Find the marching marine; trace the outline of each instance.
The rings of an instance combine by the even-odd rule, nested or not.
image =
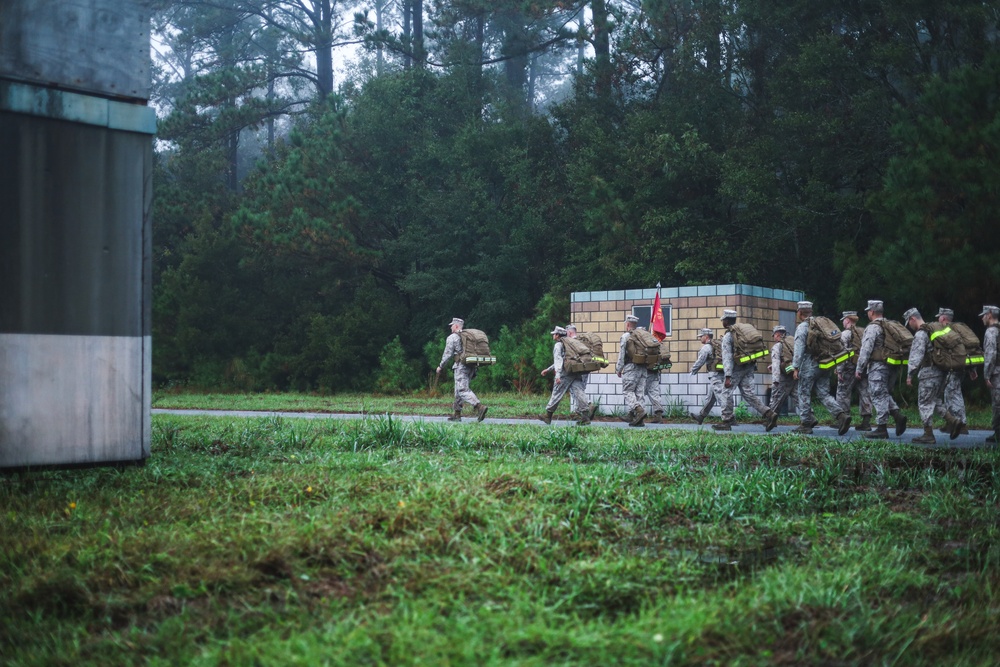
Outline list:
[[[842,315],[842,340],[845,350],[854,354],[851,358],[837,366],[837,384],[836,399],[844,411],[850,412],[854,387],[858,388],[859,400],[859,409],[862,420],[860,424],[855,427],[856,431],[865,432],[869,431],[871,427],[872,406],[866,376],[858,380],[855,375],[858,355],[864,328],[856,326],[859,318],[857,311],[844,311]]]
[[[780,324],[773,327],[772,332],[772,340],[775,341],[770,353],[771,362],[769,366],[772,375],[771,396],[768,408],[776,413],[789,395],[794,395],[797,385],[791,364],[792,360],[793,350],[791,343],[787,338],[787,330],[785,326]]]
[[[891,394],[891,387],[896,375],[895,368],[887,363],[885,351],[884,306],[882,300],[869,300],[866,307],[866,313],[870,323],[865,329],[862,339],[855,375],[858,380],[867,375],[870,395],[875,413],[876,423],[874,429],[864,434],[865,439],[888,439],[887,427],[889,415],[893,416],[897,436],[902,435],[906,428],[907,419],[899,409]]]
[[[1000,359],[998,359],[998,334],[1000,334],[1000,309],[996,306],[984,306],[980,316],[986,328],[983,342],[984,356],[984,377],[986,385],[991,390],[992,408],[992,426],[993,433],[985,442],[995,445],[1000,439]]]
[[[916,308],[911,308],[903,314],[903,321],[914,334],[910,349],[906,382],[908,386],[912,386],[914,374],[918,379],[918,408],[924,433],[912,441],[917,444],[936,444],[933,427],[933,417],[935,413],[943,417],[950,428],[951,440],[958,436],[961,424],[945,407],[943,403],[944,386],[948,372],[931,363],[931,337],[942,332],[932,331]]]
[[[752,361],[748,363],[738,363],[734,354],[735,347],[733,329],[737,319],[737,312],[733,310],[724,310],[721,319],[726,331],[721,342],[724,376],[722,404],[722,423],[712,425],[715,430],[730,430],[735,423],[733,390],[738,387],[745,402],[765,418],[765,430],[770,432],[777,424],[777,412],[767,407],[755,392],[755,377],[756,363]]]
[[[643,421],[646,415],[643,405],[647,372],[645,367],[633,362],[627,350],[629,340],[638,323],[638,318],[632,315],[627,315],[625,323],[626,330],[620,338],[619,353],[616,365],[616,373],[622,380],[622,389],[625,403],[629,410],[629,426],[644,427]]]
[[[690,371],[690,375],[695,376],[701,367],[705,366],[708,376],[709,382],[701,410],[696,415],[692,415],[698,424],[702,424],[711,411],[716,402],[723,406],[724,375],[721,357],[721,347],[716,345],[713,340],[713,330],[709,328],[701,328],[698,333],[699,339],[702,344],[695,362]]]
[[[551,424],[553,415],[557,407],[567,392],[575,399],[578,409],[579,425],[589,425],[596,411],[596,406],[592,407],[587,398],[584,388],[584,379],[588,374],[584,372],[568,372],[565,365],[566,361],[566,352],[563,339],[568,337],[567,328],[556,326],[551,333],[552,338],[555,342],[553,348],[553,367],[555,374],[555,379],[550,399],[546,407],[546,413],[539,418],[546,424]]]
[[[807,348],[807,342],[813,310],[813,302],[801,301],[797,303],[797,317],[799,321],[794,337],[793,375],[798,382],[797,391],[797,409],[801,424],[792,433],[811,434],[814,426],[818,425],[810,403],[814,387],[818,398],[836,420],[838,429],[838,435],[844,435],[850,427],[851,416],[830,393],[830,385],[829,372],[820,370],[818,361]]]
[[[462,409],[465,403],[469,403],[476,412],[477,421],[482,421],[485,417],[488,409],[470,389],[470,383],[477,373],[477,367],[468,365],[458,360],[463,351],[463,347],[460,333],[464,326],[464,320],[454,317],[450,325],[451,333],[446,340],[446,346],[440,362],[435,372],[440,375],[442,369],[449,359],[455,359],[452,367],[454,374],[454,392],[453,415],[448,417],[448,421],[461,421]]]
[[[962,388],[962,381],[966,370],[948,371],[945,383],[943,400],[946,408],[957,419],[961,422],[960,434],[968,434],[965,404]],[[937,321],[942,324],[954,326],[954,311],[948,308],[940,307],[937,316]],[[970,379],[974,381],[978,379],[978,374],[974,367],[970,367],[968,371]],[[950,432],[950,425],[947,424],[941,428],[941,432]]]
[[[579,411],[579,406],[577,402],[575,394],[571,392],[570,395],[570,404],[571,412],[575,413]],[[571,338],[575,338],[577,334],[577,327],[572,324],[568,324],[565,328],[567,333],[566,337]],[[554,363],[541,371],[541,375],[545,376],[550,372],[555,372],[555,365]],[[589,373],[583,373],[581,380],[585,393],[586,391],[587,381],[589,377]]]

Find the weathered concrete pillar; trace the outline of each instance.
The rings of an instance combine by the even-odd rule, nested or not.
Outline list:
[[[151,171],[155,113],[144,104],[149,90],[149,16],[142,4],[118,0],[3,0],[0,4],[0,468],[141,461],[149,456],[150,433]]]

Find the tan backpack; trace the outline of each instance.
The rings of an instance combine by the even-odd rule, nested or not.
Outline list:
[[[892,366],[901,366],[908,365],[908,357],[913,338],[912,333],[902,324],[894,320],[882,319],[868,326],[877,325],[881,327],[884,334],[884,340],[881,348],[874,350],[871,357],[872,361],[883,361]]]
[[[601,362],[596,360],[589,345],[579,336],[572,338],[567,336],[560,339],[565,353],[564,370],[569,373],[574,373],[591,372],[602,368]]]
[[[984,353],[980,339],[967,324],[952,321],[949,325],[951,329],[960,335],[966,348],[967,355],[966,366],[980,365],[984,363]]]
[[[760,331],[748,323],[735,323],[729,329],[733,336],[734,364],[743,365],[753,363],[768,355],[769,351]]]
[[[496,364],[496,357],[491,355],[487,336],[484,331],[473,329],[462,329],[459,333],[462,345],[462,352],[456,355],[456,361],[471,366],[479,366]]]
[[[670,364],[670,357],[669,352],[664,354],[661,342],[643,327],[632,330],[626,343],[626,361],[652,369],[664,363]]]
[[[578,340],[587,345],[594,360],[601,363],[602,368],[607,367],[609,361],[604,357],[603,344],[603,340],[599,333],[582,332],[584,333],[578,333],[574,340]]]
[[[929,363],[936,367],[947,371],[960,370],[965,368],[968,355],[962,336],[949,325],[937,322],[932,323],[925,323],[921,328],[927,331],[932,348],[928,351]]]

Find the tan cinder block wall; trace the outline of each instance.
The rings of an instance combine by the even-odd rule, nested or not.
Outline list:
[[[721,316],[724,309],[737,310],[740,321],[752,324],[769,340],[772,327],[780,322],[793,331],[796,304],[805,297],[802,292],[737,284],[664,288],[660,290],[661,306],[671,306],[671,325],[666,342],[671,352],[673,369],[661,373],[661,395],[665,406],[677,406],[689,411],[700,405],[708,387],[704,369],[695,376],[689,374],[701,345],[697,338],[698,330],[705,327],[713,329],[717,338],[722,337]],[[571,295],[571,321],[581,331],[601,333],[605,355],[611,362],[608,368],[591,374],[588,383],[588,393],[592,401],[599,400],[603,413],[613,413],[624,409],[620,380],[614,372],[620,337],[624,330],[624,322],[634,306],[652,307],[656,294],[656,288],[648,289],[577,292]],[[771,381],[765,362],[758,365],[758,390],[762,395]]]

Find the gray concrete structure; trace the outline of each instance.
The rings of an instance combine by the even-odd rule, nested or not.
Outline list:
[[[108,0],[83,0],[71,3],[48,0],[4,0],[0,5],[0,286],[0,468],[143,461],[149,455],[151,363],[150,321],[152,154],[155,113],[144,104],[149,87],[148,15],[141,4]]]

